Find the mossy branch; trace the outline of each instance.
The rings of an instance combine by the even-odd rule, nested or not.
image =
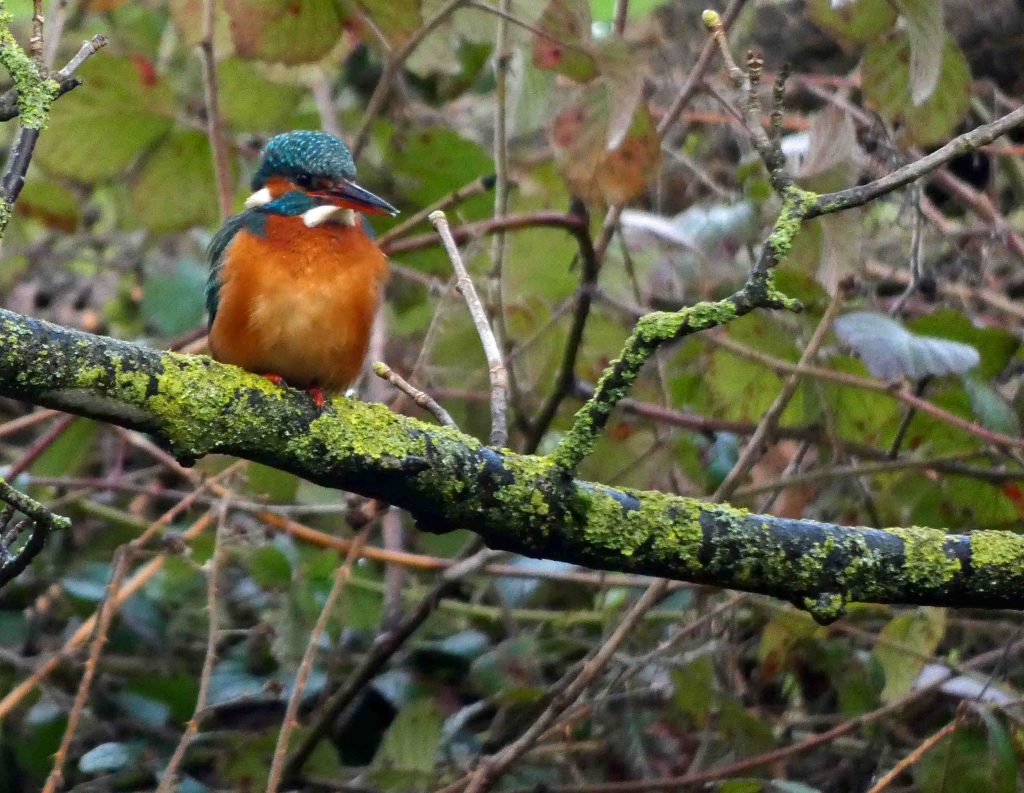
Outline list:
[[[305,393],[276,387],[262,378],[200,356],[185,356],[82,333],[0,310],[0,395],[150,432],[185,463],[212,452],[235,455],[289,471],[312,481],[382,499],[408,510],[426,531],[472,530],[492,547],[604,569],[666,577],[779,596],[811,611],[821,620],[836,619],[847,601],[901,602],[968,607],[1020,607],[1024,598],[1024,537],[1008,532],[979,531],[967,537],[924,528],[875,530],[756,515],[724,505],[658,493],[619,489],[574,479],[551,459],[495,450],[460,432],[391,413],[383,406],[337,397],[321,413]],[[652,318],[639,334],[676,332]]]

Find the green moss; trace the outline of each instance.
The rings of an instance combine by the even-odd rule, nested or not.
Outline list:
[[[948,583],[961,571],[961,565],[959,559],[947,553],[944,548],[947,536],[944,532],[935,529],[919,527],[908,527],[904,528],[890,528],[885,530],[901,538],[904,544],[904,557],[903,572],[908,582],[932,589],[939,588]]]
[[[812,598],[804,598],[802,604],[804,608],[818,624],[825,625],[833,623],[845,614],[846,598],[838,593],[826,592]]]
[[[783,195],[783,205],[778,218],[768,239],[768,244],[771,248],[776,262],[781,262],[789,254],[793,242],[807,212],[817,200],[817,194],[802,189],[794,185],[789,185]]]
[[[970,534],[971,559],[972,565],[976,572],[984,568],[999,572],[1010,572],[1019,576],[1024,569],[1024,535],[1000,531],[975,531]]]
[[[10,31],[11,15],[5,11],[0,11],[0,62],[9,73],[18,92],[19,117],[22,125],[34,129],[42,129],[46,122],[51,105],[59,90],[59,85],[53,80],[46,77],[40,69],[39,65],[28,56],[21,48]]]
[[[525,511],[527,515],[543,519],[551,514],[550,501],[554,501],[556,497],[554,492],[555,486],[551,477],[555,474],[556,466],[549,458],[509,454],[505,459],[505,467],[512,476],[512,481],[499,487],[495,495],[496,500],[506,508]],[[545,490],[552,491],[545,494]]]

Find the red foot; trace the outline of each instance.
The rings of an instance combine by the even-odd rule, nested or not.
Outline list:
[[[268,380],[276,386],[281,387],[285,387],[286,383],[283,377],[279,375],[271,373],[261,375]]]
[[[321,388],[317,386],[313,386],[307,389],[308,392],[312,397],[317,408],[322,409],[325,404],[325,396]]]

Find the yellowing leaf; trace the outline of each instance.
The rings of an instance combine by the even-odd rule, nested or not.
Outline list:
[[[646,103],[640,102],[626,132],[619,144],[610,150],[606,145],[614,100],[612,91],[607,83],[599,83],[584,90],[578,101],[556,115],[550,130],[550,138],[555,150],[556,162],[571,191],[585,201],[609,204],[628,202],[643,192],[660,160],[660,142]]]
[[[298,64],[316,61],[328,54],[341,37],[345,17],[338,0],[225,0],[230,19],[231,36],[240,57],[287,64]]]
[[[596,61],[586,46],[590,40],[590,13],[588,3],[584,0],[551,0],[535,26],[538,31],[533,40],[533,61],[538,68],[559,72],[578,82],[586,82],[598,74]]]

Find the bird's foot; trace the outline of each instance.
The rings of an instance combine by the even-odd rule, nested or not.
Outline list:
[[[277,374],[269,373],[261,375],[266,379],[276,386],[282,388],[286,386],[286,382],[283,377]]]
[[[314,403],[318,410],[322,410],[326,401],[324,393],[320,387],[316,386],[312,386],[307,389],[307,391],[313,399]]]

